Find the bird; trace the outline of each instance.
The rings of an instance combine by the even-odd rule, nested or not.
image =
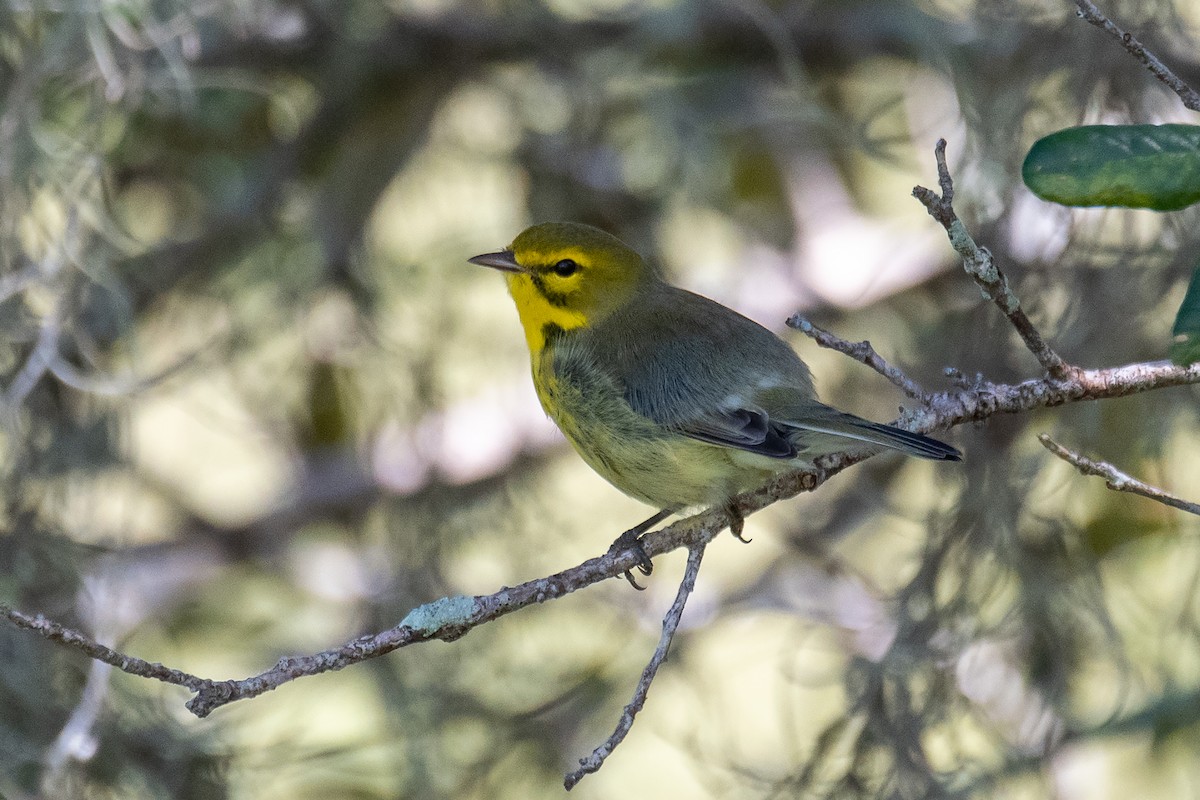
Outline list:
[[[779,473],[812,465],[814,458],[867,445],[939,461],[961,461],[961,451],[936,439],[840,411],[817,400],[810,371],[791,346],[767,329],[723,304],[667,283],[649,262],[613,234],[576,222],[546,222],[525,229],[504,249],[471,257],[468,262],[502,271],[528,345],[533,382],[542,407],[586,463],[621,492],[660,510],[654,516],[620,535],[612,548],[638,551],[640,572],[649,575],[653,565],[640,547],[641,538],[653,525],[688,507],[724,505],[730,512],[732,533],[742,540],[741,518],[729,502],[733,496],[759,487]]]

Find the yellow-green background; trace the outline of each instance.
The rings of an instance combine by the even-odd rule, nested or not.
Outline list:
[[[569,218],[606,227],[660,263],[674,281],[725,302],[777,330],[798,309],[848,339],[866,339],[931,389],[945,387],[944,366],[1003,382],[1037,376],[1039,367],[955,264],[943,232],[908,194],[915,183],[934,186],[933,142],[947,137],[960,215],[1007,272],[1040,327],[1069,361],[1092,367],[1165,357],[1173,314],[1200,253],[1198,212],[1068,212],[1035,199],[1018,184],[1021,159],[1034,139],[1072,123],[1192,120],[1136,62],[1061,2],[654,0],[149,3],[5,1],[0,6],[0,266],[7,282],[1,308],[0,601],[74,625],[133,654],[212,678],[235,678],[397,623],[411,607],[447,594],[488,592],[577,564],[651,512],[594,477],[543,418],[528,382],[525,344],[500,278],[464,259],[505,245],[530,222]],[[682,631],[629,740],[573,793],[581,798],[922,797],[1200,797],[1198,520],[1104,487],[1052,458],[1033,438],[1041,431],[1193,499],[1200,498],[1196,389],[1179,389],[1004,418],[945,434],[967,454],[961,467],[879,457],[748,521],[749,547],[724,536],[711,546]],[[662,558],[645,594],[616,580],[494,622],[451,644],[429,643],[193,718],[183,690],[104,671],[28,633],[0,627],[0,798],[529,798],[562,796],[561,775],[610,732],[652,648],[683,562],[679,553]],[[1197,4],[1111,0],[1104,9],[1197,84]],[[875,419],[890,419],[903,398],[877,374],[793,336],[828,401]],[[18,393],[43,328],[58,320],[54,370]],[[1089,732],[1047,751],[1021,736],[1041,725]],[[1151,712],[1116,731],[1112,718],[1147,706]]]

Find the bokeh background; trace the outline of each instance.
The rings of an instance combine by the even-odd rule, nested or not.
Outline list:
[[[505,245],[530,222],[569,218],[605,227],[660,263],[675,282],[723,301],[776,330],[798,309],[846,338],[865,338],[932,390],[946,386],[945,367],[1003,382],[1036,376],[1039,367],[957,267],[943,232],[908,194],[915,183],[934,186],[933,142],[947,137],[960,215],[1008,272],[1036,321],[1069,361],[1092,367],[1165,357],[1173,314],[1200,254],[1200,214],[1056,209],[1020,186],[1020,160],[1035,138],[1075,123],[1195,121],[1136,62],[1059,0],[491,0],[2,1],[0,14],[0,359],[0,601],[68,623],[135,655],[214,678],[238,677],[394,624],[414,606],[450,593],[484,593],[579,563],[650,512],[593,476],[542,415],[530,386],[523,338],[499,276],[464,259]],[[932,797],[1200,798],[1200,521],[1079,476],[1036,444],[1039,431],[1195,500],[1200,497],[1196,388],[1053,409],[946,433],[967,455],[961,467],[880,456],[748,521],[749,547],[724,536],[711,546],[687,618],[631,737],[575,794],[581,798]],[[113,672],[24,632],[0,626],[0,798],[529,798],[562,796],[561,775],[609,733],[654,645],[684,557],[662,558],[645,594],[614,581],[487,625],[454,644],[433,643],[282,688],[197,721],[183,709],[186,691]],[[1107,0],[1103,9],[1199,86],[1200,6],[1190,0]],[[890,420],[903,398],[875,373],[797,338],[827,401],[869,417]]]

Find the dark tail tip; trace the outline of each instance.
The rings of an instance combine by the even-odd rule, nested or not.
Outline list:
[[[876,424],[876,430],[885,435],[889,445],[897,449],[912,455],[933,460],[959,462],[963,460],[962,453],[955,447],[928,436],[908,431],[888,425]]]

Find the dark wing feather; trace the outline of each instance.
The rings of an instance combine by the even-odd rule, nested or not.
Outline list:
[[[740,408],[715,412],[696,418],[677,427],[679,432],[692,438],[713,444],[731,447],[775,458],[794,458],[797,454],[797,450],[793,443],[783,436],[778,427],[773,425],[765,412],[756,409]]]

